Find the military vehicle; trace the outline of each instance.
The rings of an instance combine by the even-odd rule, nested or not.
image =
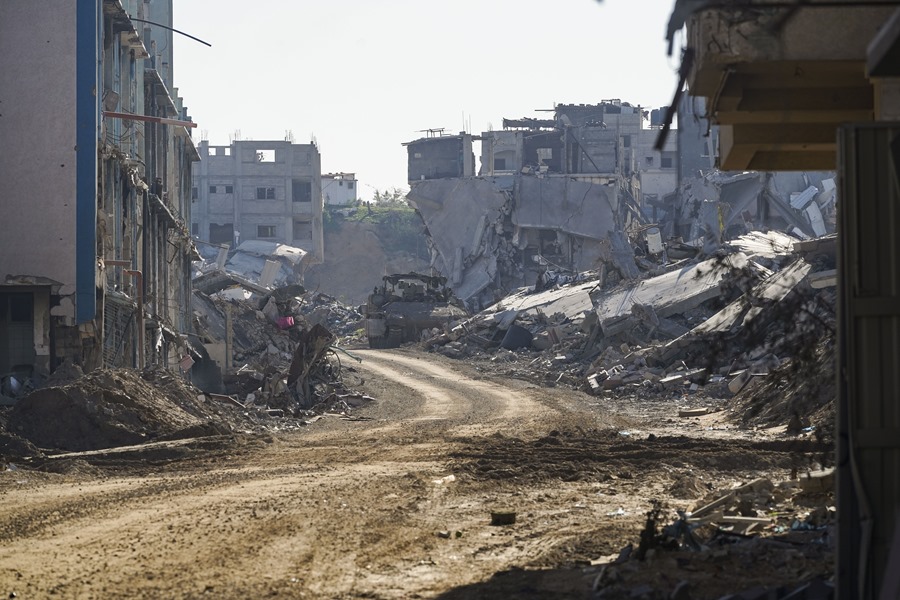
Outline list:
[[[382,285],[374,289],[364,308],[366,333],[370,348],[395,348],[406,342],[420,340],[423,330],[435,328],[443,329],[444,325],[467,316],[465,309],[447,286],[445,277],[424,275],[415,273],[384,275]]]

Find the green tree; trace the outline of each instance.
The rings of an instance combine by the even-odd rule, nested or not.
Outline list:
[[[393,207],[408,206],[408,201],[406,197],[406,190],[396,187],[391,187],[393,188],[382,190],[375,190],[372,201],[375,204],[382,207]]]

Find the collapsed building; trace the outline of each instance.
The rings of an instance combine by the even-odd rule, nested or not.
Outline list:
[[[632,250],[621,232],[639,222],[642,173],[637,167],[640,148],[650,148],[650,130],[641,127],[649,112],[616,99],[595,105],[558,105],[552,119],[504,119],[504,130],[482,133],[481,167],[476,178],[471,135],[464,133],[456,136],[434,135],[408,143],[410,203],[419,211],[427,228],[433,268],[447,276],[458,297],[475,307],[489,304],[510,289],[532,283],[539,274],[549,269],[584,270],[595,267],[600,260],[610,261],[626,278],[636,275],[628,266]],[[659,194],[674,191],[677,181],[673,148],[652,155],[653,169],[645,169],[643,180]]]
[[[199,158],[189,131],[194,127],[172,82],[172,4],[123,0],[50,4],[13,0],[0,6],[0,89],[16,92],[4,95],[0,136],[7,150],[0,154],[0,200],[4,209],[4,234],[0,240],[0,371],[7,394],[47,375],[68,359],[88,370],[103,366],[160,366],[176,368],[186,351],[185,335],[190,325],[190,264],[197,255],[186,224],[190,222],[191,164]]]
[[[699,133],[701,122],[685,117],[688,136],[682,145],[678,131],[670,132],[660,150],[656,148],[665,109],[649,111],[616,99],[595,105],[556,105],[553,119],[503,119],[503,130],[485,132],[476,137],[466,133],[445,136],[440,130],[429,131],[429,136],[407,143],[410,191],[407,197],[423,218],[434,270],[446,276],[458,297],[477,309],[491,304],[516,288],[531,285],[549,272],[575,273],[604,267],[606,276],[633,280],[640,274],[633,256],[664,251],[663,240],[687,244],[689,248],[717,246],[726,240],[757,229],[780,229],[801,238],[821,236],[834,231],[835,189],[833,173],[723,173],[714,168],[715,136],[708,140]],[[481,166],[476,176],[472,140],[481,140]]]
[[[678,106],[678,186],[674,193],[642,197],[644,213],[650,221],[659,225],[663,239],[700,240],[719,244],[749,231],[775,229],[800,238],[814,238],[833,233],[836,227],[837,197],[835,173],[831,171],[723,171],[715,167],[719,141],[718,128],[705,116],[706,104],[703,97],[684,96]]]

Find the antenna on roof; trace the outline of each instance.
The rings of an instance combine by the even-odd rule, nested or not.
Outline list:
[[[438,137],[443,136],[443,131],[444,133],[445,128],[429,128],[431,129],[418,130],[419,133],[427,133],[427,137],[431,138],[432,137]]]

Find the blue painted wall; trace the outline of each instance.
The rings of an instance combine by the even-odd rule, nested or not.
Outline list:
[[[100,69],[100,51],[102,23],[101,0],[77,0],[76,83],[76,135],[77,149],[76,168],[77,174],[76,197],[76,319],[78,323],[88,322],[96,316],[96,253],[97,166],[100,113],[99,95]]]

